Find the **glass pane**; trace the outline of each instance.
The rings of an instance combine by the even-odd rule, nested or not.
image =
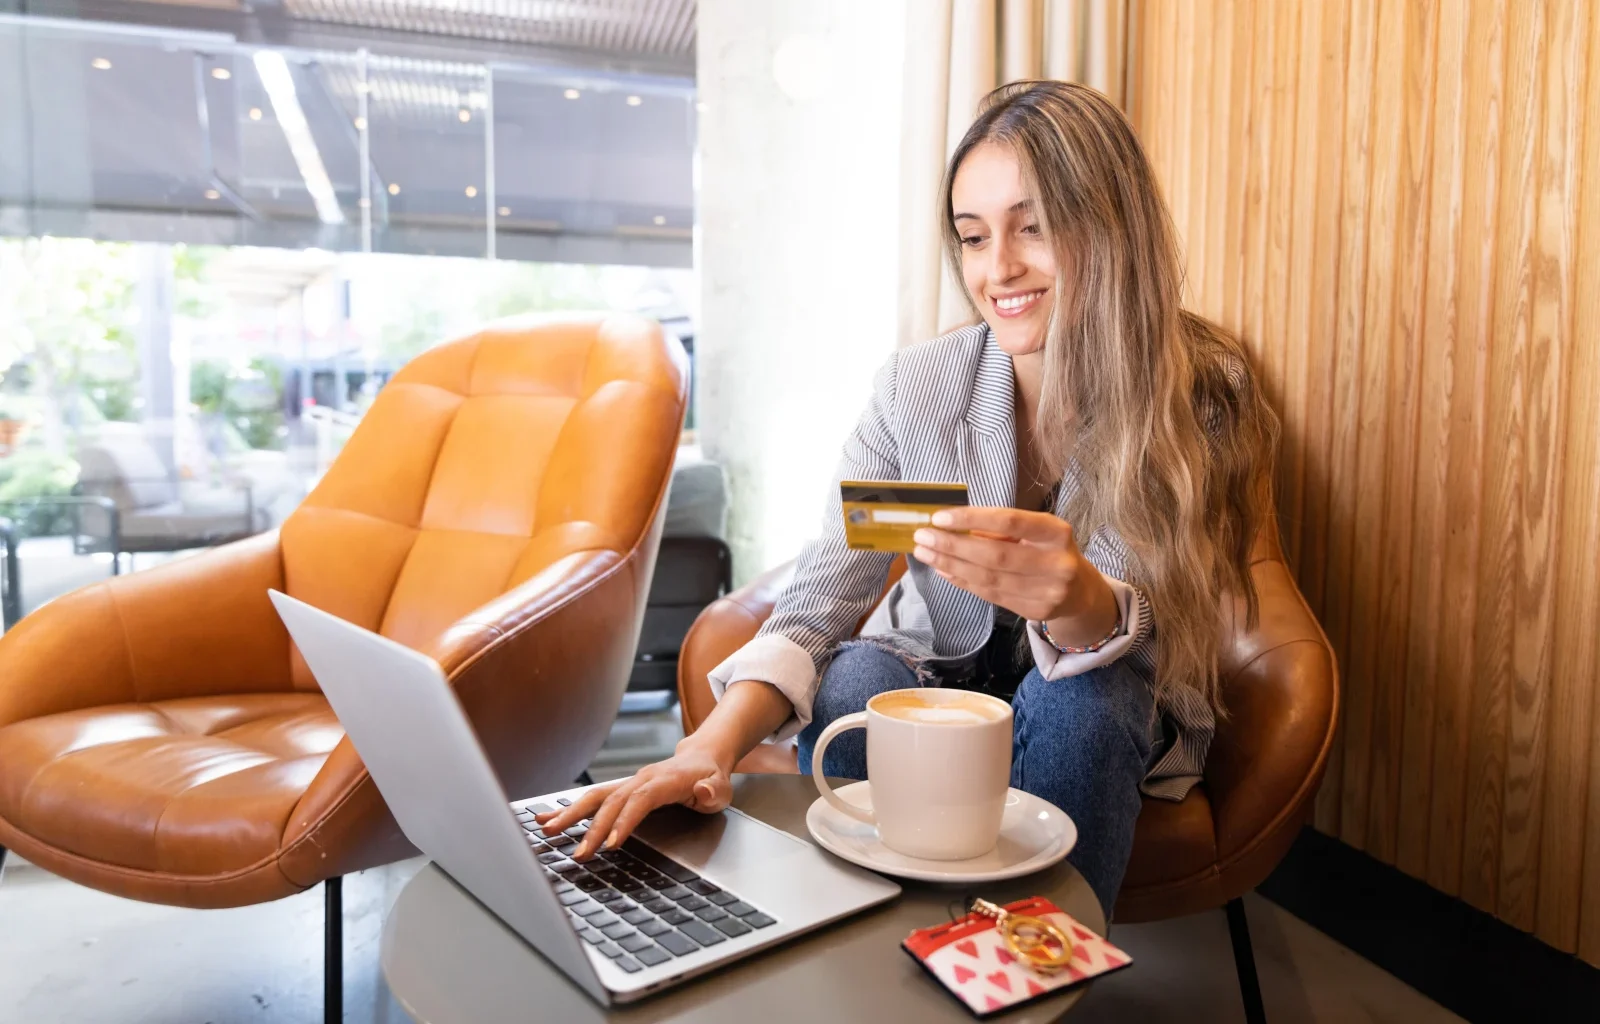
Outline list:
[[[497,253],[500,258],[689,266],[693,219],[693,155],[695,143],[695,112],[692,85],[676,80],[618,76],[606,79],[585,79],[555,72],[495,66],[494,81]]]
[[[366,105],[371,174],[372,251],[478,257],[489,255],[487,214],[492,185],[487,179],[488,73],[483,66],[374,56],[366,59]],[[325,70],[329,89],[354,123],[360,116],[360,77],[330,63]]]

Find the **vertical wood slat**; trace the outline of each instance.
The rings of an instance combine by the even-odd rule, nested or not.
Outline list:
[[[1174,65],[1171,77],[1174,82],[1169,118],[1170,130],[1166,133],[1167,165],[1163,180],[1167,204],[1181,241],[1187,248],[1191,243],[1188,215],[1192,174],[1191,163],[1191,129],[1194,117],[1193,82],[1196,60],[1194,32],[1194,4],[1185,0],[1175,0],[1171,21],[1172,54]]]
[[[1579,909],[1578,952],[1586,961],[1600,966],[1600,752],[1600,643],[1596,642],[1594,623],[1600,620],[1600,578],[1580,564],[1573,567],[1571,589],[1582,589],[1578,601],[1559,603],[1571,616],[1572,628],[1586,637],[1587,653],[1579,645],[1561,651],[1556,664],[1557,679],[1569,678],[1591,697],[1590,722],[1593,731],[1584,750],[1581,734],[1574,739],[1588,759],[1586,826],[1582,839],[1581,901]],[[1600,336],[1600,290],[1588,285],[1578,291],[1571,339],[1577,353],[1571,383],[1575,414],[1580,408],[1578,396],[1588,396],[1581,406],[1582,414],[1569,420],[1570,491],[1587,482],[1587,488],[1568,501],[1566,524],[1583,524],[1585,543],[1577,551],[1600,551],[1600,473],[1592,469],[1600,466],[1600,414],[1593,397],[1600,392],[1600,354],[1593,340]],[[1587,112],[1577,188],[1579,234],[1575,264],[1577,281],[1592,282],[1600,278],[1600,122],[1591,113],[1600,108],[1600,13],[1591,2],[1586,60],[1587,76],[1581,109]],[[1564,620],[1558,619],[1559,638]],[[1591,468],[1583,482],[1584,467]],[[1581,772],[1576,783],[1585,784]]]
[[[1525,413],[1519,504],[1515,517],[1518,527],[1517,615],[1513,643],[1514,684],[1510,704],[1506,791],[1497,904],[1499,917],[1529,932],[1535,924],[1545,774],[1553,623],[1554,560],[1562,477],[1560,433],[1564,414],[1564,344],[1572,306],[1570,273],[1572,252],[1569,159],[1575,151],[1575,111],[1571,101],[1578,83],[1574,5],[1569,2],[1546,7],[1547,20],[1531,49],[1534,72],[1534,161],[1530,182],[1534,205],[1531,243],[1528,258],[1530,303],[1523,400]]]
[[[1582,558],[1563,557],[1562,552],[1600,552],[1600,474],[1584,468],[1600,465],[1600,355],[1593,282],[1600,271],[1600,240],[1591,228],[1595,218],[1594,190],[1600,187],[1600,122],[1581,123],[1582,112],[1600,109],[1600,74],[1592,64],[1600,55],[1593,41],[1600,36],[1600,19],[1591,0],[1583,0],[1573,9],[1573,23],[1564,38],[1558,28],[1551,37],[1559,45],[1570,39],[1562,74],[1552,66],[1547,81],[1547,111],[1563,106],[1560,210],[1540,212],[1541,233],[1548,227],[1562,236],[1560,279],[1562,310],[1553,329],[1558,344],[1564,340],[1567,360],[1563,465],[1554,580],[1554,613],[1547,743],[1535,930],[1543,940],[1563,950],[1578,950],[1581,901],[1570,894],[1591,891],[1584,885],[1583,852],[1586,818],[1585,795],[1591,760],[1590,730],[1600,673],[1596,623],[1600,623],[1600,581]],[[1545,168],[1553,170],[1552,154],[1547,147]],[[1596,247],[1585,265],[1585,243]],[[1579,281],[1591,282],[1590,286],[1576,291]],[[1587,828],[1600,828],[1591,815]]]
[[[1324,22],[1337,21],[1325,34],[1323,57],[1339,83],[1336,101],[1325,105],[1317,128],[1328,153],[1327,162],[1338,174],[1322,192],[1317,229],[1318,260],[1314,275],[1315,289],[1313,318],[1324,359],[1314,365],[1321,370],[1310,398],[1314,408],[1323,412],[1316,447],[1320,472],[1313,482],[1315,488],[1304,505],[1307,540],[1302,546],[1301,585],[1325,626],[1333,626],[1332,592],[1334,489],[1332,485],[1339,451],[1334,426],[1342,406],[1336,371],[1341,353],[1339,325],[1344,297],[1345,230],[1348,103],[1352,78],[1352,26],[1348,5],[1333,2],[1324,6]],[[1314,808],[1315,827],[1329,834],[1338,833],[1342,790],[1344,747],[1343,713]],[[1364,64],[1353,69],[1359,80]],[[1341,671],[1347,691],[1349,673]],[[1334,648],[1343,665],[1341,645]]]
[[[1313,442],[1307,431],[1313,387],[1308,370],[1314,346],[1312,314],[1318,185],[1326,185],[1329,179],[1322,174],[1318,115],[1321,106],[1339,86],[1330,82],[1321,54],[1325,25],[1317,6],[1299,12],[1300,28],[1296,42],[1299,79],[1294,93],[1295,105],[1291,165],[1275,178],[1289,181],[1289,250],[1285,259],[1288,291],[1285,314],[1286,352],[1282,373],[1282,404],[1283,434],[1278,468],[1279,522],[1285,555],[1291,567],[1301,565],[1304,517],[1306,465],[1313,460],[1309,450]]]
[[[1600,0],[1362,0],[1301,4],[1232,0],[1186,11],[1169,0],[1141,0],[1135,42],[1137,126],[1153,154],[1193,268],[1188,293],[1194,307],[1245,336],[1287,429],[1278,482],[1282,535],[1302,588],[1337,648],[1346,687],[1345,717],[1316,806],[1316,825],[1600,965],[1600,547],[1600,288],[1600,171]]]
[[[1265,359],[1266,388],[1281,416],[1297,425],[1300,409],[1297,390],[1285,386],[1285,367],[1289,342],[1287,330],[1291,241],[1292,190],[1289,186],[1294,145],[1295,96],[1298,89],[1298,53],[1300,5],[1275,6],[1277,13],[1269,45],[1274,57],[1270,111],[1271,131],[1265,146],[1263,189],[1270,195],[1265,205],[1263,230],[1264,254],[1261,321]]]
[[[1516,521],[1522,477],[1523,390],[1527,366],[1530,269],[1529,260],[1533,215],[1532,173],[1536,95],[1533,57],[1542,27],[1542,6],[1515,2],[1510,8],[1505,56],[1505,103],[1499,171],[1499,229],[1495,254],[1494,304],[1486,426],[1494,445],[1486,449],[1479,563],[1478,620],[1472,734],[1468,760],[1466,825],[1463,843],[1462,898],[1491,914],[1496,908],[1505,796],[1510,697],[1515,681],[1514,643],[1517,626],[1520,540]]]
[[[1452,372],[1460,339],[1457,318],[1462,201],[1464,68],[1467,12],[1463,0],[1446,0],[1438,6],[1439,23],[1432,118],[1434,126],[1425,293],[1422,299],[1421,357],[1414,522],[1411,544],[1412,581],[1404,671],[1405,687],[1395,864],[1416,878],[1427,876],[1435,724],[1445,564],[1449,555],[1447,515]]]
[[[1257,6],[1253,20],[1251,45],[1255,58],[1247,111],[1248,137],[1244,169],[1240,172],[1245,180],[1241,290],[1241,319],[1245,340],[1252,350],[1258,367],[1266,368],[1268,342],[1263,323],[1266,268],[1266,240],[1271,190],[1269,157],[1273,126],[1273,89],[1277,63],[1273,36],[1281,5],[1267,4]]]
[[[1383,538],[1384,467],[1389,450],[1390,397],[1388,368],[1393,329],[1397,186],[1400,142],[1405,40],[1405,0],[1381,0],[1377,9],[1367,193],[1364,270],[1360,319],[1362,326],[1357,394],[1354,472],[1348,477],[1355,489],[1347,599],[1350,603],[1346,656],[1350,677],[1363,681],[1347,705],[1345,770],[1341,806],[1341,837],[1359,848],[1366,849],[1374,760],[1374,722],[1382,693],[1376,678]]]
[[[1433,97],[1437,39],[1437,3],[1404,2],[1398,14],[1400,51],[1397,55],[1399,132],[1393,157],[1375,152],[1375,162],[1391,159],[1397,175],[1392,188],[1394,262],[1381,279],[1390,284],[1385,388],[1373,396],[1388,412],[1388,432],[1382,450],[1384,500],[1369,544],[1380,552],[1376,568],[1376,622],[1365,640],[1375,648],[1373,673],[1382,684],[1373,702],[1372,753],[1367,851],[1390,864],[1396,859],[1402,741],[1406,688],[1395,683],[1404,677],[1411,576],[1412,529],[1417,462],[1416,441],[1422,359],[1420,329],[1429,253],[1427,233],[1433,136]]]
[[[1330,485],[1328,546],[1324,622],[1344,673],[1338,834],[1347,837],[1365,825],[1353,811],[1365,802],[1367,734],[1373,680],[1352,665],[1350,655],[1351,576],[1355,543],[1355,513],[1360,373],[1365,325],[1365,290],[1369,211],[1371,115],[1376,15],[1374,0],[1355,0],[1351,8],[1344,136],[1345,159],[1340,228],[1339,299],[1334,384],[1333,445],[1329,476],[1331,482],[1347,482],[1347,486]]]
[[[1435,730],[1427,882],[1452,895],[1460,894],[1468,792],[1466,780],[1473,721],[1479,550],[1486,428],[1484,422],[1496,249],[1502,92],[1507,0],[1469,4],[1465,80],[1463,167],[1463,224],[1459,250],[1460,276],[1457,294],[1458,340],[1452,365],[1447,483],[1446,542],[1450,554],[1445,564],[1439,633],[1447,642],[1440,655],[1440,683],[1435,690]]]
[[[1213,127],[1218,111],[1212,103],[1212,94],[1207,85],[1208,75],[1203,66],[1191,75],[1188,98],[1188,134],[1182,146],[1189,175],[1186,187],[1188,207],[1185,218],[1175,223],[1183,225],[1183,251],[1187,258],[1184,292],[1185,302],[1190,308],[1200,309],[1198,287],[1203,280],[1207,253],[1206,193],[1210,176],[1208,162]],[[1190,29],[1191,38],[1187,48],[1195,54],[1194,61],[1203,62],[1209,59],[1214,39],[1214,7],[1209,4],[1194,5],[1194,15]]]
[[[1212,46],[1207,69],[1210,80],[1209,148],[1204,157],[1206,168],[1206,187],[1203,212],[1205,227],[1201,234],[1205,248],[1203,275],[1195,279],[1198,287],[1197,306],[1207,317],[1222,321],[1223,271],[1228,260],[1225,248],[1225,219],[1227,211],[1228,167],[1232,122],[1238,115],[1231,101],[1233,80],[1238,54],[1233,45],[1236,0],[1218,0],[1214,10]]]
[[[1235,55],[1228,102],[1233,113],[1229,125],[1229,141],[1226,162],[1219,170],[1226,185],[1225,212],[1220,243],[1220,258],[1224,266],[1222,293],[1218,301],[1222,322],[1237,329],[1241,325],[1242,293],[1242,248],[1244,211],[1247,184],[1242,155],[1247,144],[1249,125],[1248,105],[1256,66],[1265,57],[1255,53],[1251,44],[1253,20],[1257,4],[1241,2],[1234,7],[1232,48]]]

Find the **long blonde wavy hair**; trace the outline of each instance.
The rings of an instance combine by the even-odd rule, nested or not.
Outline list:
[[[1034,437],[1045,465],[1067,468],[1075,458],[1080,486],[1065,512],[1083,544],[1104,526],[1116,529],[1136,559],[1130,570],[1150,601],[1158,634],[1157,697],[1178,686],[1191,687],[1222,712],[1218,668],[1227,595],[1244,595],[1250,628],[1258,620],[1258,602],[1250,571],[1252,547],[1272,514],[1270,481],[1279,423],[1252,377],[1247,353],[1235,336],[1181,306],[1183,272],[1175,232],[1150,165],[1130,123],[1108,99],[1089,87],[1054,81],[1015,82],[991,92],[949,162],[942,189],[944,246],[957,280],[962,280],[960,236],[952,219],[951,191],[956,171],[973,148],[993,141],[1013,150],[1060,269],[1044,352],[1044,376]]]

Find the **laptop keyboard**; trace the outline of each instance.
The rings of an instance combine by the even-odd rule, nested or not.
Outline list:
[[[533,804],[514,812],[578,935],[629,974],[774,925],[775,919],[634,837],[626,839],[619,850],[604,851],[582,865],[568,857],[588,830],[588,819],[547,838],[534,820],[534,814],[555,810],[547,804]]]

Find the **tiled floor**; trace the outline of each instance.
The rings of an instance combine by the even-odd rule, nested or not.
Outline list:
[[[262,906],[223,911],[189,911],[122,900],[72,885],[32,866],[12,861],[0,886],[0,1024],[297,1024],[321,1021],[321,889]],[[1281,1022],[1430,1024],[1460,1019],[1265,900],[1250,897],[1248,909],[1269,1020]],[[1070,1017],[1071,1022],[1171,1021],[1195,1024],[1243,1020],[1225,918],[1220,911],[1164,923],[1118,927],[1112,937],[1135,957],[1135,967],[1102,981]],[[354,876],[345,880],[346,1020],[354,1024],[405,1024],[408,1018],[389,995],[379,975],[377,949],[383,913],[421,862],[411,861]],[[673,711],[626,719],[593,774],[608,778],[627,770],[622,748],[633,754],[669,748],[675,736]],[[774,1007],[769,1024],[792,1020],[812,1023],[802,1007]],[[528,1020],[541,1019],[531,1006]]]

